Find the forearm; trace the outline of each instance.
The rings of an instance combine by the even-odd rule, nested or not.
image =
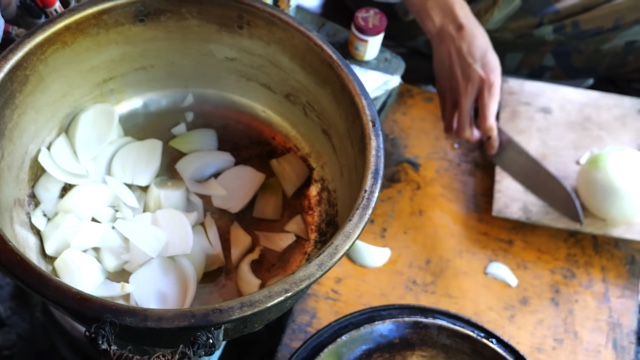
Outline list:
[[[459,32],[464,31],[466,22],[471,18],[475,18],[469,6],[465,0],[403,0],[405,4],[414,16],[432,42],[442,31],[451,32]]]

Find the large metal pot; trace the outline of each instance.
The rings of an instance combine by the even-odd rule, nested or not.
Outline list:
[[[91,326],[109,316],[118,322],[117,338],[132,344],[163,348],[171,348],[187,344],[196,332],[222,328],[224,339],[230,339],[257,329],[289,309],[307,289],[342,257],[367,223],[379,190],[382,168],[381,133],[375,109],[366,92],[344,60],[328,45],[279,10],[257,1],[243,0],[114,0],[84,3],[47,22],[3,54],[0,63],[0,265],[23,285],[84,326]],[[28,213],[33,206],[32,187],[40,172],[35,158],[41,146],[49,144],[83,106],[102,101],[114,103],[168,89],[204,89],[221,91],[246,100],[272,115],[264,117],[270,126],[283,133],[305,153],[319,175],[324,178],[334,195],[339,228],[298,270],[283,280],[248,296],[210,306],[178,310],[151,310],[127,306],[93,297],[66,285],[51,274],[51,260],[44,255],[39,237],[32,230]]]

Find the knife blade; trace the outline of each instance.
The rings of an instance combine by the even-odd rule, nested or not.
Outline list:
[[[510,136],[503,130],[499,126],[498,130],[499,140],[499,144],[497,152],[493,155],[489,156],[492,161],[527,189],[554,209],[568,218],[583,225],[583,213],[581,204],[575,192],[558,178],[541,163],[530,154]]]

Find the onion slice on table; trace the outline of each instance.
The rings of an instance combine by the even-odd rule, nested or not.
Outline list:
[[[262,281],[256,277],[251,268],[251,264],[254,260],[258,259],[260,255],[262,250],[262,246],[257,246],[253,251],[248,254],[243,258],[238,266],[237,273],[237,285],[240,292],[243,296],[253,293],[259,290]]]
[[[383,266],[389,259],[391,255],[391,250],[387,247],[380,247],[369,244],[357,239],[347,253],[348,257],[356,264],[367,268],[377,268]]]
[[[506,283],[507,284],[512,287],[516,287],[518,284],[518,279],[512,271],[508,266],[500,262],[496,261],[492,261],[486,266],[485,271],[486,275]]]
[[[272,160],[271,159],[270,164],[272,169],[279,180],[286,195],[290,198],[293,194],[306,180],[309,176],[310,172],[306,164],[294,153],[291,152],[283,156]]]

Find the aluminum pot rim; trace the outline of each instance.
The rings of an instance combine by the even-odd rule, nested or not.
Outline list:
[[[0,242],[0,265],[6,272],[31,291],[75,318],[73,314],[94,319],[107,311],[113,318],[137,328],[167,329],[209,327],[232,322],[252,315],[260,310],[287,299],[304,290],[314,283],[340,260],[364,228],[373,210],[382,183],[383,159],[382,133],[376,109],[364,86],[358,81],[356,75],[347,62],[329,43],[287,14],[270,5],[255,0],[234,0],[237,6],[261,11],[316,46],[327,59],[356,102],[362,115],[361,119],[367,147],[366,154],[365,174],[357,202],[346,221],[318,255],[310,259],[293,274],[255,293],[211,306],[185,309],[150,309],[128,306],[95,297],[69,286],[31,262],[0,232],[3,238]],[[98,12],[130,3],[137,3],[141,0],[109,0],[100,2],[88,1],[80,4],[45,22],[8,48],[0,57],[0,84],[11,68],[41,42],[48,39],[60,29],[70,24],[76,19],[92,12]],[[341,238],[349,241],[335,241]]]

